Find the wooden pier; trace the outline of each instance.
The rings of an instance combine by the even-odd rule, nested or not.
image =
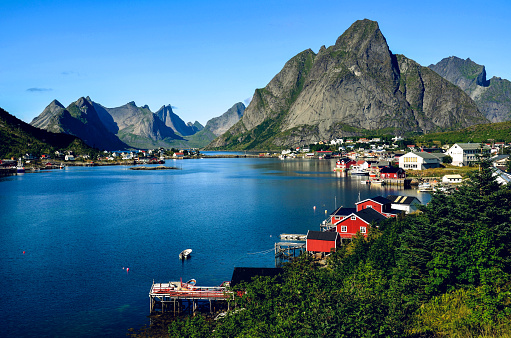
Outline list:
[[[284,260],[288,260],[292,258],[296,257],[306,250],[306,239],[307,235],[303,234],[281,234],[280,237],[283,241],[275,243],[275,266],[278,267],[282,264]]]
[[[392,179],[386,178],[388,179],[384,179],[385,185],[391,185],[402,186],[405,188],[410,188],[411,186],[412,179]]]
[[[211,287],[206,287],[196,286],[181,282],[153,283],[149,293],[150,303],[150,313],[159,312],[164,313],[171,312],[175,315],[179,315],[184,311],[188,310],[192,314],[198,309],[199,302],[209,302],[209,310],[211,314],[214,310],[214,305],[219,301],[227,302],[228,309],[234,297],[233,293],[227,290],[225,286]]]

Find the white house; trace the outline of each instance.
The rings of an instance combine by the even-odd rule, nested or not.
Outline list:
[[[447,150],[446,154],[452,157],[452,164],[456,166],[465,166],[471,163],[473,163],[479,160],[481,154],[490,154],[490,147],[486,146],[487,145],[482,146],[481,143],[456,143]]]
[[[68,161],[73,161],[75,160],[74,155],[72,155],[68,154],[70,155],[65,155],[65,160]]]
[[[431,168],[435,168],[440,166],[440,160],[436,155],[425,152],[409,152],[404,155],[399,157],[399,167],[405,170],[422,170]]]
[[[455,175],[444,175],[442,179],[442,183],[448,183],[452,184],[461,183],[462,181],[462,176],[457,174]]]
[[[422,204],[421,203],[419,199],[415,197],[411,196],[406,196],[390,195],[386,197],[386,198],[391,201],[391,207],[392,209],[403,210],[407,214],[414,212],[418,210],[418,206]]]

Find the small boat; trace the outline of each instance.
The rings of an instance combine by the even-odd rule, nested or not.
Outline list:
[[[383,186],[384,184],[385,186],[385,181],[381,179],[375,179],[370,181],[372,182],[370,183],[375,184],[379,184]]]
[[[19,157],[18,162],[16,168],[17,173],[24,173],[25,171],[25,170],[22,159],[20,158]]]
[[[182,251],[179,255],[179,259],[186,259],[191,256],[192,249],[186,249]]]
[[[418,187],[418,191],[421,192],[429,192],[433,191],[433,189],[432,185],[428,182],[423,182],[425,183],[420,183]]]
[[[350,174],[353,175],[359,175],[368,176],[369,174],[369,172],[368,171],[364,169],[359,169],[355,168],[351,170],[350,169]]]

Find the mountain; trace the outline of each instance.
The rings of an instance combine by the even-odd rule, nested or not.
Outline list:
[[[190,147],[197,147],[201,148],[209,144],[216,138],[220,135],[224,133],[231,127],[238,122],[243,115],[245,110],[245,106],[242,102],[238,102],[220,116],[211,119],[207,121],[206,126],[201,130],[195,134],[187,138]]]
[[[128,146],[124,143],[115,135],[107,129],[100,118],[90,99],[82,97],[65,108],[56,100],[52,101],[39,116],[34,119],[30,124],[35,127],[56,133],[63,133],[76,136],[92,147],[102,149],[126,149]]]
[[[59,133],[54,133],[37,128],[19,119],[0,108],[0,158],[17,157],[29,153],[36,155],[45,154],[53,154],[55,150],[73,150],[78,153],[86,151],[93,151],[84,142],[75,136]],[[53,108],[58,109],[59,102],[55,102]]]
[[[166,126],[171,128],[174,132],[179,134],[183,136],[189,136],[194,134],[203,129],[204,127],[197,121],[193,124],[190,122],[187,124],[177,115],[172,111],[172,107],[169,105],[166,106],[164,105],[155,113],[159,118]]]
[[[205,129],[208,129],[212,133],[217,136],[221,135],[238,122],[243,115],[246,108],[242,102],[238,102],[225,112],[221,116],[210,119],[206,124]]]
[[[433,70],[441,76],[462,89],[475,101],[480,111],[492,122],[501,122],[511,120],[511,82],[505,79],[498,77],[493,77],[489,80],[486,79],[486,73],[485,66],[477,64],[469,58],[463,59],[453,56],[443,59],[436,64],[429,65],[429,68]]]
[[[31,122],[33,126],[57,133],[64,133],[76,136],[82,139],[90,146],[108,150],[118,150],[130,148],[140,148],[144,149],[176,146],[181,147],[186,146],[186,140],[163,122],[156,114],[152,113],[148,106],[137,107],[133,101],[119,107],[109,108],[93,101],[88,97],[82,97],[65,108],[62,104],[55,100],[48,105],[42,113]],[[189,130],[199,130],[202,126],[198,122],[189,126],[183,124]]]
[[[210,144],[207,148],[248,149],[266,149],[274,147],[286,147],[339,137],[360,135],[368,132],[377,133],[423,133],[457,129],[475,124],[488,122],[467,94],[431,70],[402,55],[393,55],[376,22],[365,19],[356,22],[337,39],[335,45],[328,47],[322,46],[316,55],[311,49],[301,52],[286,63],[281,71],[263,89],[257,89],[241,120]]]
[[[111,108],[105,107],[97,103],[93,103],[98,111],[102,111],[103,121],[109,127],[110,131],[115,133],[119,138],[130,147],[143,149],[163,147],[170,147],[175,140],[184,140],[181,136],[177,135],[172,128],[168,127],[156,114],[152,113],[147,105],[139,107],[133,101],[119,107]]]

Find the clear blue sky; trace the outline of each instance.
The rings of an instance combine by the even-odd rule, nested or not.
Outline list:
[[[251,97],[255,89],[264,87],[291,57],[308,48],[317,52],[322,45],[330,46],[356,20],[366,18],[377,21],[393,53],[403,54],[425,66],[452,55],[473,60],[486,66],[488,75],[511,79],[511,72],[508,63],[511,46],[511,6],[509,1],[383,1],[306,0],[212,1],[140,0],[46,1],[0,0],[0,107],[28,123],[55,98],[65,106],[83,96],[89,96],[95,101],[108,107],[117,107],[134,100],[138,106],[148,104],[153,112],[168,103],[175,107],[175,113],[187,122],[197,120],[203,124],[224,112],[234,104]]]

